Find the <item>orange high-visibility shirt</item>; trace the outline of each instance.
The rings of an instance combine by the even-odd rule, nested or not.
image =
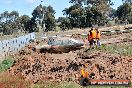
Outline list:
[[[96,34],[97,34],[95,30],[92,30],[91,33],[89,31],[88,40],[95,39],[96,38]]]
[[[96,38],[96,34],[97,34],[95,30],[90,31],[92,32],[92,36],[91,34],[93,40],[94,39]]]
[[[86,71],[85,73],[84,68],[82,68],[81,73],[81,74],[84,78],[88,78],[88,71]]]
[[[100,39],[101,35],[101,33],[99,31],[96,35],[96,39]]]

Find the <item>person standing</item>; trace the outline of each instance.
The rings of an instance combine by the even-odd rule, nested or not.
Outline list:
[[[88,37],[88,39],[90,47],[91,48],[95,48],[96,42],[96,32],[93,28],[93,26],[89,32]]]
[[[96,37],[97,47],[99,48],[101,44],[100,45],[100,40],[101,34],[99,30],[97,29],[99,28],[95,28],[96,32]]]

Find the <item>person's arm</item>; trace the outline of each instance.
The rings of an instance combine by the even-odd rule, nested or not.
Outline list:
[[[90,41],[90,35],[89,34],[87,35],[88,41]]]

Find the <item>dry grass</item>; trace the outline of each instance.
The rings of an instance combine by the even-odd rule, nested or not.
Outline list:
[[[5,40],[6,40],[19,37],[19,36],[26,35],[25,33],[15,33],[17,34],[9,35],[0,35],[0,41]]]
[[[30,88],[31,86],[31,82],[29,81],[23,80],[25,79],[20,76],[16,76],[12,75],[7,72],[2,72],[4,73],[0,73],[0,88]]]

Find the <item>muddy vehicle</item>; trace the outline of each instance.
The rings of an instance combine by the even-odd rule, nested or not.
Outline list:
[[[49,53],[68,53],[68,52],[77,50],[83,48],[84,42],[80,40],[77,40],[73,38],[63,37],[49,37],[48,40],[47,44],[39,46],[40,47],[35,47],[35,50],[37,50],[42,53],[48,52]]]

